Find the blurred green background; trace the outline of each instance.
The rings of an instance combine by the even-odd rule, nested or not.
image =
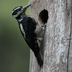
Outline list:
[[[20,32],[19,27],[17,22],[12,16],[12,12],[13,8],[17,7],[18,6],[24,6],[28,4],[29,0],[0,0],[0,72],[29,72],[29,48],[25,42]],[[26,13],[29,15],[29,8]]]

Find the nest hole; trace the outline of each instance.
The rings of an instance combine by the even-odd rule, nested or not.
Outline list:
[[[44,10],[41,11],[39,15],[40,20],[44,23],[43,24],[47,23],[48,17],[48,11],[44,9]]]

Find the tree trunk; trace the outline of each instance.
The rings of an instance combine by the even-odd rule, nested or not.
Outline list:
[[[45,33],[44,37],[44,41],[43,46],[44,44],[43,57],[43,69],[40,70],[40,67],[39,67],[36,59],[32,51],[30,51],[30,71],[28,72],[72,72],[72,36],[71,38],[72,30],[71,32],[72,24],[72,17],[71,19],[72,12],[71,14],[72,9],[71,5],[72,1],[71,3],[72,0],[31,0],[28,2],[32,4],[30,8],[30,16],[32,16],[39,24],[43,24],[46,23],[45,19],[46,20],[47,20],[46,30]],[[48,19],[47,19],[46,15],[48,15]],[[47,11],[48,13],[48,14],[46,13]]]

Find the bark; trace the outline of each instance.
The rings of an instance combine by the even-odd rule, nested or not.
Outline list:
[[[71,0],[31,0],[28,2],[32,4],[30,8],[30,16],[32,16],[40,25],[44,23],[44,22],[41,21],[42,17],[41,15],[40,17],[40,13],[44,10],[47,10],[48,12],[48,18],[47,22],[46,29],[44,37],[44,43],[43,58],[43,69],[40,70],[40,69],[37,62],[35,57],[32,51],[30,51],[30,71],[28,72],[72,72],[72,37],[71,37],[72,32],[71,28],[72,28],[71,22],[72,24],[72,20],[71,16],[72,18],[71,14],[72,16],[71,9],[72,11],[71,7],[72,3],[71,5]],[[45,14],[46,16],[46,13]]]
[[[69,67],[68,71],[71,72],[72,72],[72,0],[71,1],[71,27],[70,31],[71,29],[70,34],[70,45],[69,54],[69,58],[68,69]]]

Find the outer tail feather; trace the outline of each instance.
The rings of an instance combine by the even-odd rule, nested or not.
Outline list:
[[[41,57],[40,53],[36,54],[35,55],[37,59],[37,61],[40,66],[41,69],[43,66],[43,61]]]

